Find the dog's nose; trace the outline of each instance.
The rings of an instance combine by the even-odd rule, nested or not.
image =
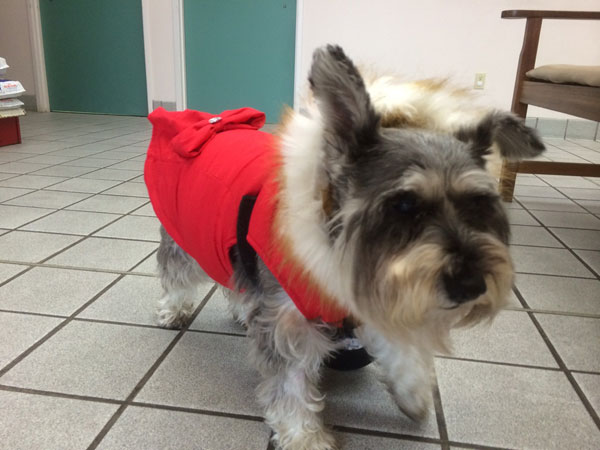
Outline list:
[[[481,274],[477,274],[470,271],[462,270],[453,275],[443,274],[443,281],[444,287],[448,295],[449,299],[457,303],[464,303],[475,299],[486,292],[486,286],[484,278]]]

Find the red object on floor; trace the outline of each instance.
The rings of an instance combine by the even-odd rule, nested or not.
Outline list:
[[[0,119],[0,147],[3,146],[21,143],[21,138],[19,122],[19,117],[10,117],[8,118]]]

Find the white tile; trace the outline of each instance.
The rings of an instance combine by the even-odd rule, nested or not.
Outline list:
[[[195,330],[200,330],[221,332],[234,333],[245,335],[246,331],[242,325],[235,321],[229,309],[229,304],[223,293],[223,288],[217,288],[207,303],[202,309],[194,322],[190,325],[190,329]],[[213,286],[210,284],[206,284],[202,286],[209,289]]]
[[[598,274],[600,274],[600,251],[577,250],[576,253],[579,256]]]
[[[40,189],[44,188],[51,185],[56,184],[67,179],[63,177],[54,177],[35,175],[22,175],[0,182],[0,186],[13,187],[19,188]]]
[[[505,448],[584,449],[596,449],[600,434],[563,372],[503,366],[492,364],[442,359],[437,359],[436,368],[449,439],[455,441]]]
[[[2,384],[21,387],[78,395],[83,395],[124,400],[176,335],[176,331],[98,323],[73,321],[59,331],[6,373],[2,378]]]
[[[0,236],[0,258],[8,261],[37,263],[80,239],[80,237],[75,236],[18,231],[14,231]]]
[[[49,260],[48,263],[64,266],[125,271],[129,270],[156,249],[157,243],[147,242],[122,240],[90,237],[86,239],[55,257]],[[0,236],[0,241],[3,237],[4,236]]]
[[[195,450],[199,449],[222,450],[263,450],[267,448],[270,432],[267,426],[263,423],[231,418],[136,407],[128,407],[97,448],[101,450],[132,449],[160,449]]]
[[[544,330],[569,369],[575,370],[592,371],[600,372],[600,319],[594,318],[567,316],[563,316],[551,314],[538,314],[534,314]]]
[[[91,194],[54,191],[38,190],[6,202],[7,205],[26,206],[45,208],[52,208],[56,209],[63,208],[69,205],[80,201],[88,197],[93,194]]]
[[[583,229],[589,229],[600,230],[600,220],[591,214],[572,213],[544,211],[533,211],[533,215],[548,227],[574,228]]]
[[[64,319],[30,315],[0,311],[0,343],[0,370],[41,339],[49,332],[61,323]]]
[[[73,192],[92,193],[99,193],[119,184],[119,181],[100,180],[76,178],[74,179],[70,179],[47,188],[47,190],[53,190]]]
[[[78,317],[120,322],[150,325],[156,325],[156,318],[155,313],[158,301],[164,294],[158,278],[154,277],[127,275],[108,290],[91,305],[78,315]],[[208,292],[211,286],[201,286],[194,300],[194,305],[198,306]]]
[[[198,333],[186,333],[170,353],[137,396],[136,401],[156,403],[166,405],[174,405],[222,412],[261,415],[262,409],[255,400],[255,388],[259,381],[259,375],[248,363],[249,344],[246,338]],[[176,384],[171,380],[177,380]]]
[[[0,402],[3,406],[0,410],[0,437],[4,448],[12,450],[50,449],[77,450],[88,447],[105,424],[118,409],[116,405],[21,393],[0,391]]]
[[[53,213],[22,228],[24,230],[62,233],[86,235],[90,234],[113,221],[117,220],[120,215],[91,212],[61,210]]]
[[[96,233],[96,236],[125,238],[128,239],[138,239],[159,242],[160,240],[160,234],[159,230],[160,226],[159,220],[154,217],[136,216],[125,216],[117,221]]]
[[[24,265],[0,263],[0,283],[4,282],[8,279],[21,272],[28,268]]]
[[[544,228],[537,226],[525,226],[513,225],[511,228],[511,244],[520,245],[551,247],[560,248],[564,246],[546,230]]]
[[[11,162],[3,164],[0,164],[0,172],[6,173],[21,174],[25,174],[49,167],[45,164],[23,163],[25,162],[18,162]]]
[[[146,202],[148,200],[137,197],[115,196],[98,194],[85,200],[69,206],[67,209],[72,210],[124,214],[128,213]]]
[[[452,332],[453,348],[453,355],[462,358],[550,367],[558,367],[556,362],[534,325],[526,312],[512,311],[501,311],[491,324],[480,324],[474,327],[466,329],[457,329]]]
[[[536,309],[587,314],[600,314],[600,280],[548,276],[542,275],[532,275],[518,274],[516,278],[516,285],[530,307]]]
[[[114,274],[42,267],[34,267],[34,268],[8,283],[0,287],[0,309],[23,312],[30,312],[69,316],[118,277]]]
[[[145,185],[140,183],[135,183],[130,181],[119,185],[105,192],[106,194],[113,195],[120,195],[140,197],[148,198],[147,190]]]
[[[522,273],[532,273],[541,274],[575,276],[591,278],[594,275],[582,264],[566,249],[543,248],[520,246],[511,246],[511,252],[516,267],[516,271]]]
[[[597,201],[600,200],[600,189],[591,189],[569,188],[561,188],[560,191],[570,198],[578,200],[593,200]],[[0,170],[2,170],[1,166]]]
[[[0,187],[0,203],[22,196],[33,191],[30,189],[25,189],[6,187]]]
[[[10,229],[19,227],[27,223],[49,214],[54,210],[48,209],[14,206],[4,205],[0,205],[0,228],[5,228]]]
[[[557,235],[566,245],[573,249],[600,250],[600,231],[596,230],[570,229],[552,228],[551,231]]]
[[[140,175],[140,171],[135,171],[119,169],[115,169],[109,168],[102,169],[83,175],[82,178],[125,181],[129,180],[136,177]]]

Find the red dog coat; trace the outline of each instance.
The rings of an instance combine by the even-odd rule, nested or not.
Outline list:
[[[258,196],[251,215],[246,239],[280,283],[302,314],[308,319],[320,319],[331,323],[341,321],[347,314],[321,299],[316,289],[309,288],[305,277],[299,275],[281,249],[273,226],[277,200],[279,155],[276,140],[271,134],[258,131],[265,123],[265,114],[250,108],[225,111],[218,116],[196,111],[169,112],[160,107],[148,116],[154,128],[145,164],[145,180],[155,213],[167,232],[181,248],[194,258],[209,276],[223,286],[231,287],[233,268],[229,252],[237,242],[238,209],[244,196]]]

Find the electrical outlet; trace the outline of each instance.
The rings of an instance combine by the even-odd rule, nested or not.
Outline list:
[[[486,73],[476,73],[475,76],[474,89],[476,89],[483,90],[485,86]]]

